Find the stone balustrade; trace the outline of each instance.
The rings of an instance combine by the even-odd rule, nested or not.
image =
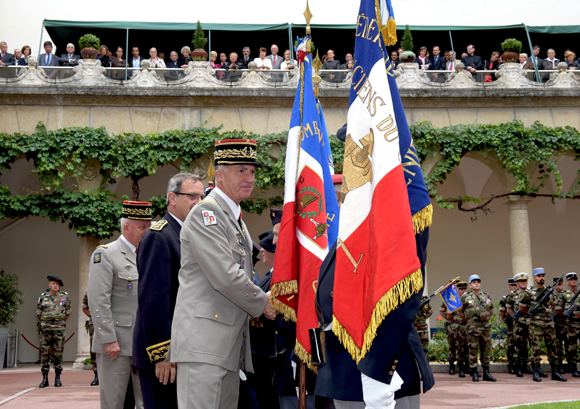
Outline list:
[[[276,74],[256,70],[255,63],[250,63],[250,69],[243,72],[238,81],[228,82],[216,78],[216,71],[206,62],[190,62],[188,67],[179,73],[181,78],[169,82],[159,71],[151,69],[146,65],[134,72],[129,80],[117,80],[107,77],[105,69],[98,60],[82,60],[73,69],[74,73],[68,78],[56,79],[54,74],[55,70],[48,67],[36,67],[36,59],[32,57],[27,68],[19,68],[14,78],[0,78],[0,94],[51,94],[142,95],[186,96],[191,95],[223,96],[234,95],[278,96],[288,97],[293,96],[298,82],[298,68],[280,75],[287,75],[287,82],[271,82],[268,76]],[[457,62],[455,72],[447,73],[437,73],[437,77],[429,76],[416,64],[410,63],[401,64],[389,75],[395,75],[397,83],[403,97],[414,97],[428,95],[458,97],[513,96],[524,97],[529,95],[538,96],[578,96],[580,92],[580,81],[575,72],[566,70],[566,63],[560,63],[557,71],[548,74],[550,79],[543,83],[534,82],[527,78],[528,72],[521,69],[519,64],[511,63],[502,64],[497,72],[493,73],[497,79],[487,83],[476,82],[468,71],[464,70],[463,63]],[[352,73],[344,74],[346,79],[340,82],[320,81],[321,97],[344,97],[349,95]]]

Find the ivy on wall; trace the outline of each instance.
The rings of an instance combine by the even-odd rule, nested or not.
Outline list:
[[[120,201],[129,197],[119,198],[108,190],[121,176],[133,180],[132,199],[138,198],[138,180],[154,174],[159,166],[173,165],[183,171],[189,171],[195,160],[212,151],[216,140],[247,138],[256,140],[258,144],[258,161],[264,164],[257,176],[254,197],[241,204],[246,212],[259,213],[271,206],[281,206],[282,196],[266,197],[269,189],[283,190],[287,132],[263,135],[235,131],[220,133],[220,128],[195,128],[183,131],[173,130],[155,134],[142,135],[133,133],[111,136],[102,128],[68,128],[50,131],[40,123],[34,134],[0,134],[0,172],[9,171],[13,163],[20,157],[32,161],[42,187],[41,191],[17,196],[5,186],[0,186],[0,218],[18,218],[32,216],[48,217],[54,221],[66,222],[79,235],[90,235],[100,238],[108,238],[119,229]],[[430,194],[442,207],[453,208],[455,203],[478,202],[483,199],[466,197],[444,198],[437,194],[437,188],[468,152],[493,152],[497,155],[502,165],[518,182],[517,188],[504,194],[539,195],[550,175],[554,175],[558,188],[548,196],[560,198],[577,198],[579,194],[578,182],[567,192],[562,191],[562,182],[557,166],[564,154],[572,153],[576,160],[580,160],[580,135],[575,128],[549,128],[538,123],[526,128],[521,122],[514,122],[490,125],[459,125],[436,129],[429,123],[414,125],[411,129],[421,162],[439,153],[441,158],[425,178]],[[80,193],[74,178],[82,176],[89,159],[98,160],[103,181],[100,189]],[[341,173],[344,159],[344,144],[332,135],[330,139],[336,173]],[[164,214],[165,195],[146,199],[153,202],[155,216]],[[533,179],[529,171],[531,164],[539,167],[539,177]]]

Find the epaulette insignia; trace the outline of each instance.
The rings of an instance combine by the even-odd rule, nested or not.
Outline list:
[[[168,223],[168,221],[163,219],[150,227],[150,230],[159,231],[161,231]]]
[[[98,253],[94,253],[94,259],[93,263],[100,263],[101,261],[101,254],[99,251]]]
[[[205,227],[218,224],[217,219],[214,214],[214,211],[204,210],[202,210],[202,216],[204,223]]]
[[[149,356],[151,363],[155,364],[166,359],[170,344],[170,340],[163,342],[146,348],[146,351]]]
[[[100,245],[96,247],[97,249],[100,248],[105,248],[106,250],[107,246],[108,245]]]
[[[209,198],[206,198],[201,201],[200,202],[200,203],[209,202],[213,203],[217,205],[217,203],[213,200]]]
[[[69,294],[65,291],[61,292],[66,295],[67,295]]]

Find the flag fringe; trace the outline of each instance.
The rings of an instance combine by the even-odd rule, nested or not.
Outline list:
[[[432,224],[433,208],[432,204],[430,204],[415,214],[412,217],[415,234],[419,234]]]
[[[271,297],[276,298],[280,296],[294,294],[298,293],[298,284],[296,279],[292,280],[276,283],[271,284]]]
[[[396,24],[395,20],[391,17],[389,17],[389,18],[386,25],[383,25],[382,30],[383,37],[385,41],[386,46],[390,46],[396,44],[397,40],[396,28]]]
[[[312,364],[312,357],[301,344],[300,344],[297,339],[295,346],[295,354],[299,357],[302,362],[307,365],[307,367],[315,373],[317,373],[317,367]]]
[[[337,318],[333,315],[333,331],[341,343],[347,350],[353,359],[358,363],[366,354],[370,349],[378,328],[386,316],[407,300],[414,294],[418,293],[423,287],[423,281],[421,269],[404,278],[400,281],[383,295],[376,304],[369,323],[365,332],[363,340],[362,351],[357,345],[346,329],[341,325]]]
[[[276,298],[271,297],[270,302],[273,308],[284,315],[285,318],[290,320],[294,322],[295,323],[297,322],[296,313],[294,309],[287,305],[283,303]]]

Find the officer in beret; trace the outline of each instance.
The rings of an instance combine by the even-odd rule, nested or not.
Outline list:
[[[132,364],[133,330],[135,322],[138,303],[138,290],[139,274],[137,268],[136,253],[141,239],[151,226],[152,214],[152,206],[150,202],[124,201],[121,218],[121,235],[117,240],[105,245],[98,246],[92,255],[89,269],[88,298],[91,314],[94,320],[95,330],[92,349],[97,355],[97,363],[100,373],[100,403],[102,409],[122,409],[129,381],[132,381],[135,401],[138,408],[143,407],[141,388],[137,371]]]
[[[52,359],[55,372],[55,387],[61,387],[60,375],[62,371],[62,358],[65,339],[66,322],[71,314],[71,303],[67,292],[59,290],[64,285],[61,279],[56,276],[48,276],[49,286],[49,291],[42,293],[39,298],[37,304],[36,314],[41,324],[40,328],[42,340],[41,343],[41,371],[44,378],[38,388],[44,388],[49,386],[48,373],[50,370],[50,360]]]
[[[180,234],[182,226],[191,209],[204,198],[204,188],[200,177],[190,173],[179,173],[171,178],[168,183],[166,201],[167,211],[162,219],[151,227],[141,240],[137,258],[137,267],[139,274],[138,303],[137,317],[133,334],[133,365],[138,368],[145,409],[170,408],[177,407],[177,394],[175,380],[175,365],[166,359],[170,343],[173,315],[179,286],[178,275],[181,264],[181,253]]]
[[[249,316],[274,319],[277,313],[270,305],[269,296],[253,283],[251,258],[252,250],[252,241],[242,217],[240,203],[250,197],[253,189],[257,167],[261,166],[257,161],[257,143],[251,140],[239,139],[217,141],[214,150],[214,162],[216,186],[209,195],[191,210],[180,233],[181,243],[181,268],[179,272],[179,286],[173,320],[180,324],[172,326],[170,361],[177,363],[177,387],[178,407],[183,409],[234,408],[238,404],[240,376],[245,378],[243,371],[253,372],[251,345],[249,338]]]
[[[508,371],[511,374],[515,374],[516,361],[515,360],[515,350],[514,325],[513,320],[509,320],[506,326],[506,335],[508,348],[507,349]],[[507,310],[506,306],[507,300],[509,295],[518,288],[516,282],[514,278],[508,278],[508,294],[502,297],[499,302],[499,308],[501,319],[504,320],[506,319]]]
[[[574,296],[578,291],[578,276],[575,272],[571,272],[566,275],[566,279],[568,287],[562,294],[558,301],[556,308],[556,311],[560,317],[558,321],[562,321],[565,323],[567,371],[571,373],[573,377],[580,377],[580,374],[578,370],[578,343],[580,335],[580,318],[573,314],[568,318],[564,318],[563,313],[569,309],[573,303]],[[578,300],[580,296],[575,299]]]
[[[273,244],[276,245],[278,241],[278,237],[280,229],[283,212],[284,211],[272,208],[270,210],[270,215],[273,227],[272,229],[274,236],[273,240]]]

